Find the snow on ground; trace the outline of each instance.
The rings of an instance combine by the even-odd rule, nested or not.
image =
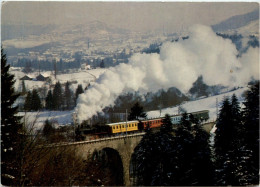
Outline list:
[[[218,100],[218,108],[220,109],[224,97],[230,97],[230,99],[233,94],[237,94],[236,95],[241,106],[244,99],[242,96],[245,91],[249,89],[246,86],[245,88],[241,88],[231,92],[229,92],[214,96],[205,98],[203,99],[192,101],[187,102],[175,107],[163,109],[161,111],[161,115],[159,110],[147,112],[147,117],[150,118],[161,117],[166,115],[164,114],[169,114],[171,115],[178,114],[178,110],[179,106],[180,106],[185,109],[188,113],[191,112],[199,111],[204,110],[209,110],[209,120],[215,120],[216,118],[216,100]]]
[[[50,84],[54,84],[59,81],[62,84],[68,82],[66,81],[72,82],[71,88],[74,92],[79,84],[82,84],[83,88],[83,89],[90,83],[94,82],[106,69],[102,69],[101,68],[97,69],[85,70],[73,73],[63,74],[57,75],[57,79],[56,80],[52,72],[50,71],[41,72],[41,74],[51,77],[52,83]],[[21,91],[22,80],[19,79],[23,77],[26,75],[28,75],[33,78],[35,78],[40,74],[37,72],[35,72],[27,74],[17,70],[12,70],[10,74],[14,74],[16,80],[15,85],[15,89]],[[48,87],[49,83],[43,81],[31,80],[25,80],[25,85],[27,89],[27,90],[31,90],[35,88],[40,88],[44,86]]]
[[[23,116],[25,117],[21,120],[26,123],[29,127],[30,126],[34,125],[34,128],[37,129],[41,129],[43,126],[46,120],[48,120],[60,125],[71,125],[71,124],[73,121],[72,115],[74,111],[72,110],[70,111],[51,111],[33,112],[19,112],[18,114],[19,116]]]
[[[211,120],[215,120],[216,118],[216,99],[218,99],[218,106],[220,110],[220,108],[224,97],[231,97],[235,93],[242,107],[242,102],[244,101],[243,94],[249,88],[245,87],[245,88],[241,88],[231,92],[224,93],[219,95],[206,98],[198,100],[186,102],[178,106],[164,109],[161,110],[161,116],[159,110],[147,112],[147,117],[150,118],[161,117],[168,113],[168,114],[173,115],[178,113],[178,107],[180,106],[189,112],[193,112],[203,110],[209,110],[210,121]],[[56,122],[60,125],[70,125],[73,121],[72,115],[74,111],[75,110],[70,110],[72,111],[54,111],[32,112],[27,112],[26,115],[24,112],[20,112],[19,115],[23,116],[25,115],[25,119],[29,124],[34,122],[35,121],[36,121],[35,126],[37,129],[42,128],[43,125],[46,119],[51,120]]]

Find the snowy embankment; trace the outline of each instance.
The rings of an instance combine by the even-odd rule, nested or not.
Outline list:
[[[178,114],[178,109],[180,106],[188,112],[194,112],[204,110],[209,110],[209,120],[215,120],[216,118],[216,101],[218,101],[218,109],[220,109],[222,102],[224,97],[230,97],[234,94],[236,95],[241,106],[242,106],[242,102],[244,101],[243,94],[248,88],[246,86],[245,88],[241,88],[234,91],[229,92],[214,96],[209,97],[202,99],[187,102],[175,107],[163,109],[161,111],[161,115],[159,110],[147,112],[147,117],[150,118],[161,117],[166,115],[164,114],[169,114],[171,115]]]
[[[245,87],[245,88],[241,88],[231,92],[229,92],[214,96],[198,100],[192,101],[187,102],[182,104],[178,106],[164,109],[161,110],[161,116],[159,110],[147,112],[147,117],[150,118],[161,117],[168,113],[168,114],[173,115],[178,113],[178,110],[179,106],[183,108],[188,112],[193,112],[203,110],[209,110],[210,121],[211,120],[215,120],[216,118],[216,100],[218,100],[218,108],[220,109],[221,104],[224,97],[231,97],[235,93],[242,107],[242,102],[244,101],[243,94],[249,88]],[[74,111],[75,110],[70,110],[72,111],[53,111],[33,112],[29,112],[25,113],[20,111],[19,115],[24,116],[25,114],[25,119],[27,123],[27,124],[31,124],[35,122],[35,128],[39,129],[43,127],[44,123],[47,119],[55,122],[60,125],[71,125],[73,121],[72,115]]]
[[[60,125],[71,125],[71,124],[73,121],[72,115],[74,111],[75,110],[70,110],[72,111],[51,111],[33,112],[19,112],[18,115],[20,116],[24,116],[24,118],[22,118],[22,120],[28,127],[32,127],[32,125],[34,129],[41,129],[43,126],[46,120],[53,121],[57,128],[59,124]]]

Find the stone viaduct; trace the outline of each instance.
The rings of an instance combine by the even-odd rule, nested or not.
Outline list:
[[[87,160],[88,156],[92,154],[95,150],[99,151],[103,150],[107,148],[112,149],[117,153],[118,153],[122,161],[123,169],[123,175],[124,185],[129,187],[132,183],[130,177],[130,166],[131,158],[135,148],[139,143],[145,133],[144,132],[142,133],[138,133],[129,135],[125,135],[113,137],[104,138],[93,140],[68,143],[60,143],[53,146],[56,147],[61,147],[66,146],[64,147],[69,148],[75,150],[76,155],[81,157],[83,160]],[[204,124],[203,128],[208,132],[210,132],[210,131],[214,125],[214,121],[210,123]]]

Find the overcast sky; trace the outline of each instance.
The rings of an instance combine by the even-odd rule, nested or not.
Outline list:
[[[158,3],[152,2],[148,3],[142,2],[47,2],[39,2],[6,2],[2,4],[1,15],[3,24],[8,23],[23,24],[28,23],[41,25],[46,24],[70,24],[87,23],[91,21],[100,21],[122,28],[137,30],[150,30],[164,27],[166,31],[172,31],[176,29],[184,28],[193,24],[199,23],[197,24],[212,25],[218,23],[232,16],[247,13],[259,8],[258,3],[243,3],[239,2],[219,3],[208,2],[206,3],[195,3],[171,2]]]

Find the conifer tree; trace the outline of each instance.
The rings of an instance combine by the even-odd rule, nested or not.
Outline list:
[[[41,102],[40,97],[37,90],[35,89],[34,88],[32,92],[31,103],[31,110],[36,111],[40,110],[42,107],[42,106]]]
[[[232,132],[232,121],[230,117],[232,116],[231,109],[231,105],[229,99],[230,98],[225,98],[222,103],[222,105],[220,111],[218,120],[216,124],[217,130],[216,128],[215,145],[215,150],[217,155],[224,157],[224,155],[232,146],[232,140],[231,136]]]
[[[133,156],[134,164],[135,172],[134,170],[135,176],[135,181],[134,185],[148,185],[146,186],[155,185],[173,185],[173,176],[174,176],[172,171],[174,167],[174,148],[173,143],[174,139],[172,134],[163,130],[159,131],[161,132],[154,133],[150,130],[147,130],[139,145],[135,149]],[[170,120],[165,120],[166,124],[164,125],[167,127],[171,126]],[[167,115],[165,119],[168,119]]]
[[[240,108],[238,100],[235,94],[233,94],[231,98],[231,115],[230,117],[232,122],[233,132],[231,135],[232,136],[234,149],[237,149],[244,145],[242,141],[243,137],[242,135],[244,131],[242,124],[242,119],[241,108]]]
[[[175,138],[176,156],[177,158],[176,163],[176,168],[175,172],[176,174],[175,181],[176,185],[191,185],[194,183],[193,174],[194,172],[192,167],[193,151],[194,147],[193,146],[194,138],[192,134],[192,125],[188,118],[188,114],[185,112],[182,116],[181,121],[176,131],[175,132]]]
[[[216,177],[216,185],[240,185],[241,175],[240,177],[242,160],[244,153],[242,149],[241,150],[242,142],[241,143],[242,137],[240,133],[242,131],[242,127],[241,123],[240,110],[237,99],[235,95],[232,95],[231,104],[228,98],[224,99],[222,106],[216,126],[217,127],[215,139],[215,144],[216,166],[217,170]]]
[[[170,117],[167,113],[163,119],[163,122],[161,127],[160,130],[162,133],[171,133],[173,130],[172,124],[173,125]]]
[[[24,80],[22,82],[22,89],[21,94],[25,94],[26,92],[26,88]]]
[[[140,118],[146,118],[147,115],[144,111],[143,107],[141,106],[140,106],[139,102],[136,102],[132,108],[131,109],[128,120],[138,120]]]
[[[64,95],[65,105],[65,109],[66,109],[68,110],[72,108],[72,101],[73,103],[72,98],[72,93],[69,87],[69,83],[67,80],[65,87]]]
[[[251,86],[249,91],[246,94],[245,103],[244,101],[245,109],[243,110],[244,132],[244,137],[245,150],[249,153],[252,155],[248,156],[249,159],[248,161],[250,164],[248,165],[247,182],[248,184],[252,184],[256,185],[259,184],[259,82],[255,83],[257,84]]]
[[[32,95],[31,91],[28,91],[27,95],[25,99],[24,110],[27,111],[31,111],[32,101]]]
[[[52,110],[53,108],[53,97],[52,92],[50,89],[48,92],[45,100],[46,106],[45,106],[47,110]]]
[[[213,163],[211,157],[211,151],[210,147],[209,142],[210,135],[205,131],[199,123],[197,123],[193,128],[194,135],[193,146],[194,151],[193,156],[192,162],[193,176],[193,185],[200,186],[213,186],[214,184],[214,168]]]
[[[83,88],[81,84],[79,84],[76,90],[75,97],[75,104],[76,104],[79,94],[85,93],[84,92]]]
[[[19,151],[20,136],[19,132],[22,126],[20,122],[21,117],[16,116],[17,112],[17,107],[14,106],[15,101],[19,96],[19,94],[15,93],[14,88],[14,82],[15,84],[14,75],[9,74],[10,65],[7,65],[7,59],[2,48],[1,49],[1,181],[2,185],[15,185],[14,181],[18,179],[19,174],[18,170],[20,165],[16,157]]]
[[[42,131],[43,135],[45,136],[47,140],[50,140],[50,138],[53,134],[55,132],[55,128],[54,128],[52,123],[48,120],[46,120]]]
[[[53,92],[53,108],[54,110],[58,110],[62,109],[63,101],[63,97],[62,88],[60,82],[57,82],[55,85]]]

